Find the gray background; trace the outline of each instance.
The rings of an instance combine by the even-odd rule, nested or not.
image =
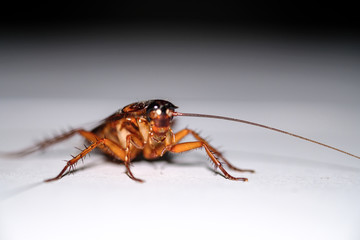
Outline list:
[[[128,103],[145,99],[162,98],[172,101],[182,112],[195,112],[236,117],[284,129],[359,154],[360,91],[360,58],[358,41],[329,34],[318,37],[250,31],[195,29],[135,29],[125,28],[31,36],[24,39],[20,36],[3,38],[0,48],[0,135],[0,151],[11,151],[23,148],[61,129],[82,126],[90,128],[100,120]],[[212,166],[204,152],[199,150],[171,157],[172,163],[165,161],[142,161],[133,163],[133,173],[147,181],[143,184],[135,183],[126,176],[123,165],[106,161],[100,154],[94,154],[78,165],[81,170],[56,182],[45,184],[42,180],[57,175],[70,155],[78,153],[74,147],[82,147],[82,139],[77,137],[53,147],[44,153],[38,153],[19,159],[0,158],[0,239],[117,239],[121,238],[182,239],[192,237],[212,238],[271,239],[359,239],[360,209],[360,160],[309,143],[265,130],[230,122],[207,119],[178,118],[174,127],[175,131],[187,127],[200,131],[215,146],[220,148],[235,166],[257,170],[255,175],[230,171],[232,175],[248,177],[248,183],[229,181],[211,171]]]

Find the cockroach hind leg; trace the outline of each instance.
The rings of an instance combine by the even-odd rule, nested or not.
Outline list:
[[[238,177],[234,177],[227,172],[220,164],[219,166],[217,166],[224,175],[223,176],[227,179],[237,181],[241,181],[246,182],[249,180],[246,178]]]
[[[222,156],[220,154],[220,157],[224,165],[228,167],[229,169],[240,172],[244,172],[255,173],[255,170],[247,169],[242,169],[238,168],[233,165],[227,160]]]
[[[247,169],[242,169],[232,166],[233,165],[229,166],[228,164],[224,164],[226,165],[231,169],[235,171],[242,172],[255,173],[255,170]]]
[[[231,177],[225,176],[226,178],[230,180],[239,181],[248,182],[248,178],[235,177],[229,176]]]

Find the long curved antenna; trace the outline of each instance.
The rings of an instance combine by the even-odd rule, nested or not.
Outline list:
[[[295,134],[279,129],[260,124],[244,120],[234,118],[215,115],[202,114],[192,113],[185,113],[175,112],[174,111],[173,116],[183,116],[198,117],[211,118],[225,120],[231,121],[238,122],[251,125],[268,129],[274,131],[289,135],[307,141],[326,147],[342,153],[353,157],[356,158],[360,159],[360,157],[350,153],[334,147],[325,144],[305,137]]]

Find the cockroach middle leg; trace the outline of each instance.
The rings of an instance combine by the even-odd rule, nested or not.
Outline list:
[[[52,181],[57,180],[63,177],[67,169],[72,167],[73,166],[81,159],[82,159],[93,150],[97,147],[119,159],[124,159],[125,157],[125,151],[118,145],[114,142],[109,139],[105,138],[97,139],[95,134],[94,134],[90,132],[85,132],[87,137],[86,137],[89,141],[93,142],[91,145],[86,148],[80,153],[67,162],[67,163],[60,173],[55,177],[50,179],[45,180],[45,182],[49,182]],[[96,140],[93,139],[96,138]]]
[[[248,179],[246,178],[240,178],[234,177],[227,172],[223,167],[221,163],[217,158],[208,145],[208,144],[202,141],[195,141],[197,142],[193,142],[179,143],[174,145],[173,144],[169,150],[169,151],[175,153],[179,153],[192,150],[198,148],[203,147],[205,150],[207,154],[213,162],[217,168],[219,168],[226,178],[232,180],[244,181],[248,181]]]
[[[48,182],[60,179],[61,178],[62,178],[68,168],[70,168],[70,169],[81,159],[82,159],[99,145],[104,143],[104,139],[101,139],[96,142],[92,144],[86,148],[80,153],[67,162],[65,166],[62,170],[56,177],[45,180],[45,182]]]
[[[183,139],[186,136],[190,134],[196,139],[201,142],[205,143],[211,152],[215,154],[218,157],[222,159],[222,160],[230,169],[241,172],[248,172],[252,173],[256,172],[254,170],[246,169],[241,169],[234,166],[226,159],[223,156],[218,150],[210,145],[206,140],[201,137],[195,131],[186,128],[180,131],[175,134],[175,143],[179,143],[179,141]]]

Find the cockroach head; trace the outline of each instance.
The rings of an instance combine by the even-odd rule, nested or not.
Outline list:
[[[174,111],[177,107],[170,102],[169,102],[165,100],[151,100],[148,105],[146,111],[147,121],[148,119],[149,123],[160,130],[164,128],[164,130],[170,127],[171,121],[172,123],[173,115]]]

